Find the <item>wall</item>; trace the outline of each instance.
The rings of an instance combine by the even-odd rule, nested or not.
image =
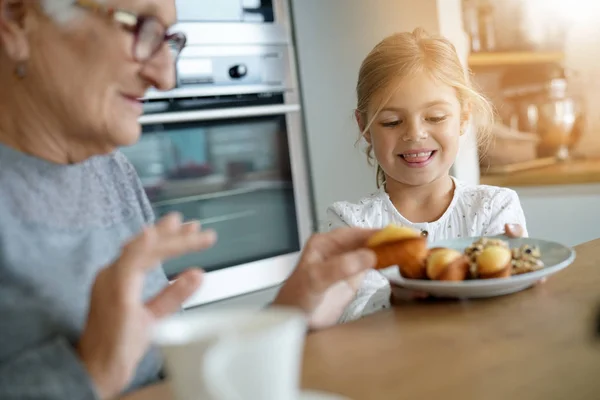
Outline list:
[[[519,196],[527,219],[529,234],[532,237],[542,238],[559,242],[572,246],[600,237],[600,184],[594,185],[577,185],[542,187],[515,188]]]
[[[308,150],[312,172],[315,201],[318,222],[322,224],[327,206],[337,200],[355,200],[376,189],[374,170],[368,166],[363,152],[354,146],[359,133],[353,118],[353,110],[356,106],[355,87],[359,68],[363,59],[375,44],[386,36],[395,32],[410,30],[420,26],[432,31],[437,30],[436,0],[415,1],[408,0],[292,0],[295,37],[308,141]]]

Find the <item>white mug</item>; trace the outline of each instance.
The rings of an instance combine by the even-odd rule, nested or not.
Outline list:
[[[238,309],[209,311],[193,310],[169,318],[159,323],[154,332],[153,341],[160,349],[164,357],[166,370],[175,400],[296,400],[300,395],[300,370],[307,323],[305,316],[299,311],[282,308],[269,308],[258,312]]]

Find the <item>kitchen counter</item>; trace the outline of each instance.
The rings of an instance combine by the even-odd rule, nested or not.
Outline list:
[[[597,398],[600,391],[600,336],[594,334],[600,303],[600,268],[597,261],[600,257],[600,239],[576,247],[577,257],[573,265],[553,276],[544,284],[512,295],[471,301],[424,301],[405,304],[356,321],[311,334],[307,337],[304,356],[302,387],[343,394],[353,400],[406,399],[485,400],[524,399],[557,399],[584,400]],[[126,400],[172,400],[167,384],[159,384],[127,397]]]
[[[508,187],[540,186],[596,183],[600,183],[600,159],[587,159],[585,160],[576,160],[561,162],[553,165],[507,174],[482,175],[480,179],[481,184]]]

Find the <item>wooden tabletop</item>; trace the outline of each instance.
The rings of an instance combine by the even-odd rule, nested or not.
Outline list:
[[[504,174],[494,174],[486,175],[484,169],[480,180],[481,184],[508,187],[539,186],[580,184],[595,183],[600,183],[600,159],[586,159],[582,160],[571,160],[547,166],[516,172]]]
[[[353,322],[308,335],[306,342],[302,381],[304,387],[342,394],[354,400],[403,399],[483,400],[600,399],[600,337],[595,336],[595,321],[600,308],[600,239],[576,247],[577,258],[574,264],[556,275],[543,285],[515,294],[491,299],[468,301],[430,301],[402,305]],[[157,385],[131,396],[126,400],[169,400],[169,394],[166,385]]]

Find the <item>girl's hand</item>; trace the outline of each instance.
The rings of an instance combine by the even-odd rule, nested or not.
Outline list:
[[[511,238],[519,238],[523,236],[523,229],[521,225],[517,224],[505,224],[505,235]]]

